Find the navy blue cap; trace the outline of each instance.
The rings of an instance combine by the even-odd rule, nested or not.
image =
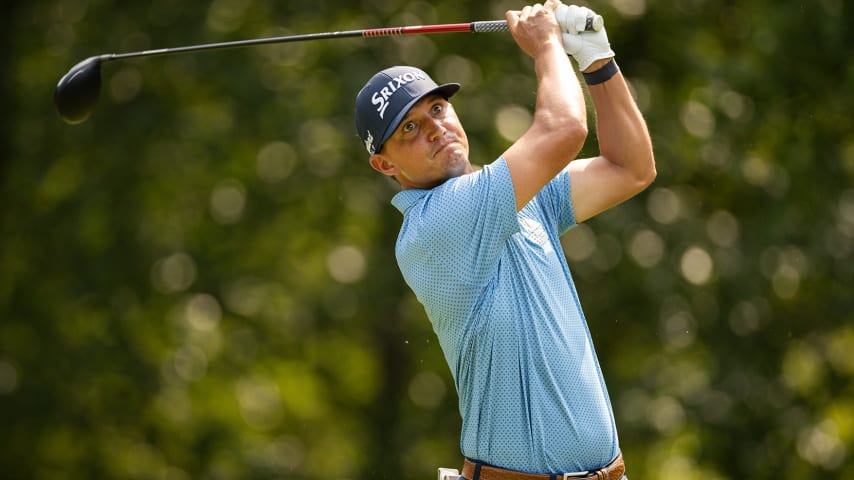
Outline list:
[[[460,89],[459,83],[450,83],[438,85],[422,70],[409,66],[396,66],[385,69],[374,75],[365,85],[357,95],[355,116],[356,128],[359,136],[370,154],[378,153],[383,145],[391,136],[410,109],[422,98],[435,92],[448,99]]]

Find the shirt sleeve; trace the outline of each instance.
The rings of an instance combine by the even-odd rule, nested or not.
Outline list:
[[[544,209],[547,209],[547,217],[556,219],[558,235],[562,235],[576,224],[571,198],[570,175],[569,168],[565,168],[541,190],[538,195],[540,202]]]

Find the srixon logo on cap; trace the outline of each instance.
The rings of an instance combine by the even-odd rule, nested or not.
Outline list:
[[[411,71],[393,78],[381,89],[373,93],[372,98],[372,104],[377,105],[377,111],[382,119],[389,104],[388,99],[401,87],[409,83],[419,80],[427,80],[426,74],[418,71]]]

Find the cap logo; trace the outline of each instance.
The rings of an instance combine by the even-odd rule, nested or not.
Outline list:
[[[372,104],[376,105],[379,116],[382,119],[389,104],[388,99],[400,88],[409,83],[419,80],[428,80],[427,76],[424,73],[416,71],[411,71],[393,78],[382,88],[374,92],[371,98]]]
[[[374,139],[372,133],[369,131],[367,131],[367,136],[365,140],[364,141],[365,146],[369,154],[373,155],[375,153],[375,149],[373,145],[373,141]]]

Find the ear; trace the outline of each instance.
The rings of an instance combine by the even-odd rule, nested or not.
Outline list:
[[[398,167],[388,159],[386,155],[380,153],[371,155],[369,162],[373,169],[387,176],[396,176],[400,171]]]

